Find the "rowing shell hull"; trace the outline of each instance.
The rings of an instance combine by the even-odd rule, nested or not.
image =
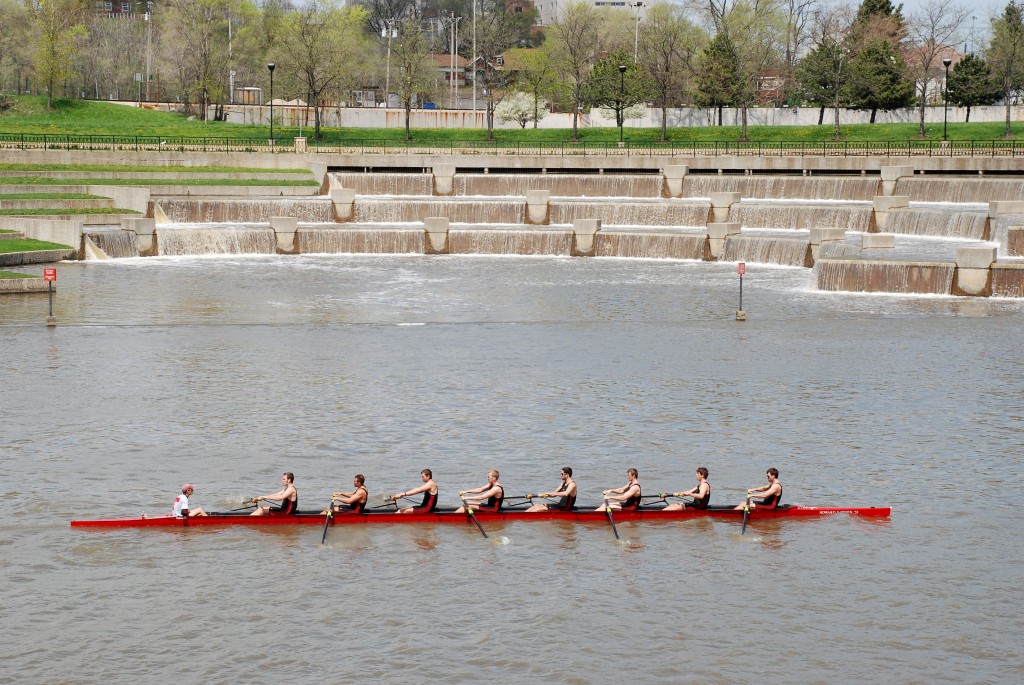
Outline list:
[[[325,525],[325,515],[317,513],[301,513],[294,515],[273,515],[256,517],[245,515],[217,514],[204,517],[182,518],[167,516],[96,520],[74,520],[69,523],[73,527],[108,528],[160,528],[222,526],[268,526]],[[389,513],[336,514],[333,518],[333,525],[400,524],[473,524],[469,515],[444,512],[400,514]],[[840,514],[869,517],[890,517],[891,507],[858,507],[854,508],[787,506],[772,510],[751,509],[748,521],[784,518],[822,518]],[[636,521],[684,520],[706,518],[742,521],[742,510],[713,508],[706,510],[685,509],[669,511],[654,509],[643,509],[636,511],[613,511],[616,522]],[[507,510],[496,513],[474,512],[482,525],[489,522],[554,520],[578,522],[607,523],[607,514],[603,509],[599,511],[549,511],[528,513],[521,510]]]

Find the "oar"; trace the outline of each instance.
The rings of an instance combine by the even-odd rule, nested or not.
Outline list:
[[[476,517],[474,512],[471,506],[467,503],[466,499],[462,499],[464,506],[465,510],[472,519],[485,539],[489,537],[484,530]]]
[[[225,513],[235,512],[244,510],[251,509],[255,506],[255,503],[249,501],[249,503],[242,507],[234,509],[228,510]]]
[[[333,509],[334,501],[332,497],[327,508],[325,523],[323,531],[321,544],[324,545],[326,541],[329,526],[333,519]]]
[[[743,515],[741,531],[741,535],[745,534],[745,530],[750,511],[750,497],[749,493],[748,493],[743,511]]]
[[[604,499],[605,510],[615,536],[616,540],[621,540],[619,535],[613,518],[612,509],[610,506],[607,498]]]

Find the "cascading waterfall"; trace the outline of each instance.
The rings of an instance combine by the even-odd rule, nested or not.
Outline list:
[[[721,261],[734,262],[747,262],[800,267],[809,267],[813,265],[811,247],[807,239],[782,238],[759,236],[734,235],[726,239]]]
[[[298,251],[303,254],[312,253],[338,253],[407,254],[423,254],[425,250],[425,234],[422,228],[413,229],[349,226],[343,228],[323,227],[307,228],[298,228]]]
[[[305,198],[271,199],[266,198],[232,199],[198,198],[194,199],[176,198],[162,198],[158,203],[169,221],[175,223],[224,223],[228,222],[243,223],[268,222],[271,217],[279,216],[294,217],[301,222],[329,222],[334,220],[334,204],[328,199],[311,197]]]
[[[664,201],[640,202],[623,201],[597,202],[566,200],[550,201],[550,224],[570,224],[577,219],[601,219],[603,226],[657,226],[688,227],[705,226],[711,204],[704,202]]]
[[[972,176],[953,179],[942,177],[915,176],[898,179],[895,185],[894,195],[907,195],[912,201],[935,202],[968,203],[1020,200],[1024,195],[1024,180]]]
[[[115,230],[88,232],[88,236],[109,258],[126,258],[139,256],[139,247],[137,237],[134,231]]]
[[[353,189],[357,195],[400,195],[429,196],[433,194],[433,176],[428,173],[409,174],[399,173],[352,173],[332,172],[330,176],[335,186]]]
[[[866,205],[861,206],[828,204],[776,203],[755,203],[741,202],[732,206],[728,220],[739,223],[744,227],[806,230],[812,228],[842,228],[848,231],[868,231],[872,208]]]
[[[363,223],[400,223],[421,222],[424,218],[434,216],[447,217],[452,222],[514,224],[525,223],[526,209],[525,200],[492,199],[465,200],[412,198],[358,198],[355,204],[355,221]]]
[[[935,236],[981,240],[984,234],[987,216],[985,212],[975,211],[976,212],[935,209],[901,208],[890,211],[882,229],[884,232],[908,235]]]
[[[953,263],[933,263],[829,259],[819,260],[815,268],[817,273],[817,289],[825,291],[876,292],[927,294],[950,294],[955,267]]]
[[[683,178],[683,197],[707,197],[716,192],[739,192],[742,198],[782,198],[859,200],[868,201],[880,193],[880,181],[878,177],[806,176],[768,176],[762,175],[740,176],[718,176],[689,174]]]
[[[218,254],[275,254],[277,245],[276,233],[268,227],[251,227],[228,226],[215,228],[174,228],[158,227],[155,232],[159,256]]]
[[[561,230],[541,230],[537,229],[517,230],[481,229],[467,230],[453,227],[449,230],[448,237],[449,253],[454,254],[554,255],[567,256],[571,254],[572,240],[572,232]]]
[[[461,196],[487,195],[494,196],[524,196],[528,190],[549,190],[552,196],[587,197],[660,197],[663,181],[661,175],[623,175],[605,174],[601,175],[567,174],[469,174],[454,176],[454,194]]]
[[[609,232],[603,230],[595,235],[595,255],[603,257],[618,257],[702,260],[707,236],[705,234],[661,233],[657,234]]]

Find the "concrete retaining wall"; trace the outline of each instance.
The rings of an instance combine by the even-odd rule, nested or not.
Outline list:
[[[17,293],[26,293],[47,292],[49,289],[49,282],[41,278],[0,278],[0,294]],[[56,291],[57,287],[55,283],[54,290]]]
[[[73,259],[77,257],[77,249],[69,250],[47,250],[5,253],[0,253],[0,266],[13,266],[57,262],[66,259]]]

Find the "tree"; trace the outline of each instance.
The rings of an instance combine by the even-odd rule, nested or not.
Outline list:
[[[844,82],[847,72],[849,60],[847,37],[850,25],[849,17],[841,10],[827,9],[815,15],[816,44],[801,61],[795,73],[799,88],[799,92],[803,99],[819,106],[819,126],[823,121],[825,107],[833,107],[834,119],[834,138],[841,139],[840,118]]]
[[[551,44],[549,53],[558,75],[567,82],[572,101],[573,123],[572,140],[578,140],[578,124],[577,113],[581,110],[583,103],[583,85],[589,74],[602,43],[602,24],[600,15],[595,7],[579,0],[574,0],[564,10],[558,21],[551,25],[547,35]]]
[[[523,88],[532,100],[533,106],[533,113],[529,121],[533,121],[533,128],[537,128],[539,122],[546,113],[547,103],[541,108],[542,97],[552,91],[557,83],[553,66],[548,53],[542,49],[534,48],[515,48],[505,53],[504,60],[506,70],[513,74],[513,80],[519,87]]]
[[[689,21],[682,9],[677,5],[660,2],[649,8],[638,39],[639,62],[651,86],[657,104],[661,109],[661,142],[667,139],[667,112],[674,99],[679,97],[693,77],[697,54],[707,41],[706,34]]]
[[[908,25],[909,32],[908,65],[915,81],[918,97],[919,123],[919,135],[925,136],[925,115],[928,102],[928,91],[930,82],[943,79],[945,68],[941,60],[950,54],[950,43],[956,42],[958,33],[971,11],[953,0],[926,0],[910,18]]]
[[[392,76],[392,89],[396,91],[404,109],[405,131],[405,141],[411,140],[411,111],[413,102],[418,98],[432,97],[435,86],[435,64],[429,59],[430,49],[429,41],[421,29],[419,21],[411,17],[406,17],[399,21],[397,28],[398,36],[392,39],[392,72],[397,71],[397,77]]]
[[[1012,0],[1006,6],[1002,14],[992,20],[992,36],[991,43],[987,56],[987,61],[997,82],[1000,86],[1005,105],[1005,120],[1004,137],[1012,136],[1011,123],[1011,104],[1014,92],[1024,86],[1024,9]]]
[[[784,80],[783,90],[788,103],[791,99],[791,95],[798,88],[795,75],[802,56],[807,52],[807,46],[812,40],[811,28],[815,19],[819,14],[817,8],[820,0],[783,0],[782,10],[784,17],[784,41],[781,59],[781,70]]]
[[[362,30],[366,20],[366,10],[359,6],[343,8],[333,0],[313,0],[305,6],[288,14],[282,26],[280,49],[286,60],[282,67],[292,70],[303,85],[306,93],[314,108],[314,140],[321,140],[322,99],[325,92],[346,81],[346,74],[358,72],[355,65],[364,59],[366,52],[365,35]]]
[[[542,118],[546,113],[547,102],[543,108],[538,107],[536,96],[522,92],[516,92],[501,101],[496,108],[496,115],[499,121],[503,123],[516,121],[524,130],[528,123],[533,122],[535,128],[537,127],[538,117]]]
[[[11,91],[17,94],[21,89],[21,75],[29,71],[32,59],[30,44],[25,37],[32,33],[32,18],[26,6],[18,0],[0,0],[0,93]]]
[[[965,122],[969,122],[971,106],[993,104],[999,100],[1002,95],[1001,85],[995,80],[986,62],[982,59],[972,54],[968,54],[952,67],[946,84],[947,100],[956,106],[966,107],[966,115]]]
[[[515,13],[509,12],[505,0],[477,0],[478,4],[476,18],[476,62],[473,66],[474,83],[478,78],[484,89],[487,108],[486,112],[487,140],[493,140],[493,125],[495,104],[500,102],[504,92],[504,88],[511,75],[508,70],[500,67],[499,62],[505,52],[516,45],[519,39],[521,24]]]
[[[849,75],[844,88],[845,98],[853,109],[870,110],[870,123],[875,123],[878,110],[891,110],[909,106],[913,102],[914,85],[908,77],[906,67],[895,46],[886,37],[869,41],[852,59],[849,66]]]
[[[718,33],[698,56],[697,65],[696,84],[693,100],[698,107],[716,108],[718,116],[718,126],[722,125],[722,108],[735,106],[739,102],[738,90],[741,77],[737,57],[728,36],[723,33]]]
[[[85,12],[84,3],[78,0],[41,0],[32,10],[36,41],[36,49],[33,64],[36,80],[46,87],[48,108],[52,109],[54,92],[59,84],[63,84],[73,73],[73,65],[81,43],[87,34],[83,21]]]
[[[650,84],[633,61],[631,52],[621,49],[615,51],[605,58],[596,63],[592,72],[583,85],[583,93],[584,103],[591,107],[607,108],[615,112],[617,126],[621,127],[624,123],[625,110],[634,105],[647,102],[651,93]]]

